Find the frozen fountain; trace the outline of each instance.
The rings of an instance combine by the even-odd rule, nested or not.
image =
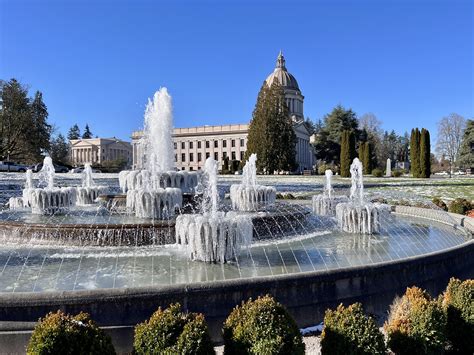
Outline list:
[[[81,206],[86,205],[94,204],[99,195],[106,193],[108,189],[106,186],[97,186],[94,181],[92,175],[92,169],[90,164],[86,163],[84,166],[84,170],[82,174],[82,186],[76,188],[77,193],[76,200],[76,204]]]
[[[237,185],[231,185],[230,190],[230,196],[232,204],[232,209],[240,211],[258,211],[259,209],[267,207],[275,203],[276,195],[276,191],[275,187],[269,186],[258,185],[256,179],[256,165],[257,155],[252,153],[249,159],[243,169],[242,183]]]
[[[389,209],[383,205],[371,203],[364,200],[363,176],[363,170],[362,163],[356,157],[350,167],[351,179],[350,202],[340,203],[336,205],[336,218],[341,229],[347,233],[370,234],[377,233],[380,231],[380,218],[381,214],[389,213]]]
[[[312,200],[313,212],[316,214],[321,215],[334,216],[336,212],[336,204],[344,202],[348,202],[347,196],[339,196],[335,195],[332,186],[332,178],[333,174],[332,170],[329,169],[325,171],[326,182],[324,186],[323,194],[313,196]]]
[[[217,176],[218,172],[217,163],[214,159],[208,158],[205,163],[204,172],[202,178],[202,183],[204,187],[200,214],[190,214],[178,216],[176,220],[176,240],[177,244],[184,245],[191,260],[198,260],[208,262],[214,262],[224,263],[236,259],[242,248],[247,246],[251,243],[253,232],[252,220],[250,216],[233,212],[226,212],[218,211],[219,199],[217,188]]]

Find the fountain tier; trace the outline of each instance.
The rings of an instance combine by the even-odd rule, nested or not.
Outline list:
[[[346,196],[335,196],[332,186],[332,178],[333,174],[332,170],[329,169],[325,171],[326,182],[324,188],[323,194],[313,196],[312,200],[313,212],[316,214],[321,215],[334,216],[336,213],[336,208],[337,204],[350,201]]]
[[[128,213],[134,213],[136,217],[154,219],[167,219],[175,215],[175,210],[182,207],[182,193],[180,189],[176,188],[168,188],[164,189],[160,188],[155,190],[147,190],[143,189],[135,190],[129,190],[127,193],[126,201]]]

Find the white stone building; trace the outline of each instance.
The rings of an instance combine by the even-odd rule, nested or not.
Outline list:
[[[74,166],[80,166],[89,163],[93,165],[103,164],[104,162],[113,161],[120,159],[127,160],[127,167],[132,166],[132,145],[128,142],[119,139],[115,138],[100,138],[82,139],[70,140],[70,160]]]
[[[206,126],[187,128],[175,128],[173,135],[176,165],[178,170],[201,170],[207,157],[212,157],[219,162],[219,167],[222,168],[223,160],[227,157],[231,160],[243,160],[247,145],[248,124],[231,124],[233,125]],[[269,87],[276,78],[282,86],[285,94],[286,101],[293,123],[293,127],[297,138],[296,149],[296,159],[298,166],[297,171],[312,170],[314,163],[314,155],[310,141],[310,133],[304,123],[303,106],[304,97],[301,92],[294,76],[287,71],[284,57],[280,51],[274,71],[267,77],[266,82]],[[133,156],[133,169],[142,169],[143,155],[139,142],[143,135],[142,131],[136,131],[132,133]]]

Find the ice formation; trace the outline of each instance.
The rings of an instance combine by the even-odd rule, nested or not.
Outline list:
[[[242,183],[237,185],[231,185],[230,190],[230,196],[232,204],[232,208],[235,210],[244,211],[257,211],[270,205],[275,203],[276,195],[276,191],[275,187],[269,186],[258,185],[256,181],[256,165],[257,155],[252,153],[249,159],[243,169]]]
[[[332,170],[329,169],[325,171],[326,182],[324,188],[323,194],[313,196],[312,201],[313,211],[315,214],[322,215],[334,216],[336,212],[336,205],[343,202],[349,202],[347,196],[340,196],[334,195],[334,191],[332,187],[332,178],[333,174]]]
[[[94,181],[92,175],[92,169],[90,164],[86,162],[82,176],[82,186],[75,189],[77,190],[76,203],[78,205],[87,205],[94,204],[99,195],[106,194],[108,189],[106,186],[97,186]]]
[[[182,207],[182,193],[180,189],[176,188],[159,188],[151,190],[143,189],[138,189],[128,190],[126,201],[128,211],[135,214],[136,217],[154,219],[167,219],[175,215],[175,210]]]

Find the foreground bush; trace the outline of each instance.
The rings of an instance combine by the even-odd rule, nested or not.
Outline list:
[[[345,308],[342,304],[338,306],[336,310],[327,310],[324,319],[324,328],[321,337],[321,353],[331,355],[340,355],[386,354],[386,349],[383,336],[376,325],[374,320],[364,314],[361,304],[357,303]]]
[[[305,349],[300,332],[295,322],[288,313],[285,308],[271,297],[267,295],[254,301],[251,299],[240,306],[235,307],[224,323],[223,334],[225,349],[224,347],[225,355],[250,354],[266,355],[281,354],[304,354]]]
[[[401,177],[404,173],[405,172],[401,169],[396,169],[392,171],[392,176],[395,177]]]
[[[372,175],[375,177],[382,177],[383,175],[383,170],[378,168],[376,168],[372,170]]]
[[[458,198],[454,200],[449,204],[449,212],[456,213],[464,215],[468,211],[472,209],[472,204],[467,200],[462,198]]]
[[[408,288],[404,296],[396,299],[391,307],[388,319],[384,326],[388,339],[388,347],[398,355],[409,354],[438,354],[443,353],[446,341],[445,333],[446,329],[446,317],[439,303],[431,299],[429,295],[424,291],[416,287]]]
[[[445,202],[438,197],[434,197],[432,200],[433,204],[434,204],[441,209],[445,211],[448,211],[448,208]]]
[[[55,313],[50,313],[44,318],[40,319],[33,332],[27,348],[27,354],[108,354],[115,354],[110,337],[107,335],[90,319],[88,314],[83,313],[73,316],[58,311]]]
[[[449,283],[445,292],[442,296],[442,304],[447,316],[447,330],[446,334],[448,339],[449,347],[454,353],[465,354],[474,354],[474,280],[467,280],[462,282],[459,280],[452,278]]]
[[[208,328],[203,315],[194,313],[185,313],[181,312],[181,306],[177,303],[164,310],[160,308],[151,316],[149,320],[135,326],[134,349],[134,354],[179,354],[183,355],[190,354],[214,354],[213,346],[208,332]]]

